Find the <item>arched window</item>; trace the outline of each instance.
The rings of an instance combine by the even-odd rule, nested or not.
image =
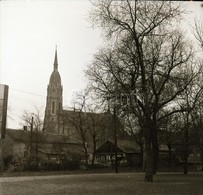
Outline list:
[[[55,101],[52,101],[52,110],[51,108],[52,112],[50,113],[55,114]]]

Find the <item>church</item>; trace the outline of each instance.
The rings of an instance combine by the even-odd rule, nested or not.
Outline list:
[[[112,161],[113,156],[115,152],[113,151],[115,138],[117,139],[120,148],[121,156],[128,156],[137,155],[137,151],[133,150],[134,145],[129,147],[130,140],[132,142],[123,130],[121,122],[111,114],[110,109],[103,113],[85,112],[81,110],[71,109],[73,110],[67,110],[63,109],[63,91],[62,80],[59,71],[57,48],[56,48],[54,59],[53,68],[47,88],[47,92],[46,105],[44,119],[44,124],[42,132],[29,131],[25,130],[7,130],[6,137],[3,144],[5,158],[11,156],[18,162],[26,162],[21,164],[27,165],[30,158],[32,162],[53,163],[64,162],[64,167],[67,162],[82,162],[94,164],[95,161],[103,161],[103,159]],[[128,139],[124,144],[124,140]],[[122,145],[121,142],[118,140],[122,140]]]
[[[57,49],[56,47],[55,54],[53,68],[49,81],[47,89],[47,95],[45,112],[43,132],[45,133],[49,133],[57,135],[64,135],[74,139],[78,139],[87,144],[91,153],[91,147],[94,147],[93,144],[97,138],[97,145],[103,144],[107,139],[111,138],[113,139],[115,135],[113,130],[112,121],[113,117],[109,111],[103,113],[83,112],[75,109],[71,110],[67,110],[63,109],[63,89],[61,77],[58,68],[59,67],[58,62],[58,58]]]
[[[42,132],[22,130],[17,130],[7,129],[5,138],[2,143],[1,142],[5,159],[12,157],[12,161],[25,163],[19,163],[24,166],[29,160],[33,158],[32,162],[55,163],[63,161],[65,159],[69,161],[80,161],[86,160],[86,163],[91,162],[94,157],[94,151],[109,138],[114,138],[115,136],[112,126],[112,117],[110,112],[101,113],[85,112],[78,110],[67,110],[63,109],[63,89],[61,77],[58,68],[58,61],[57,50],[56,48],[54,59],[53,70],[51,74],[47,88],[47,92],[46,105],[44,119],[44,124]]]
[[[58,69],[58,63],[57,50],[56,48],[55,55],[53,71],[50,77],[49,82],[47,89],[47,96],[46,105],[44,122],[44,126],[43,131],[46,133],[61,134],[65,134],[64,129],[61,124],[61,120],[60,115],[62,114],[63,110],[63,89],[61,81],[61,77],[59,72]]]
[[[110,139],[115,141],[115,136],[119,139],[123,139],[127,136],[129,140],[129,138],[123,130],[122,126],[119,120],[116,121],[117,131],[115,135],[115,123],[114,118],[109,110],[103,113],[85,112],[81,110],[77,110],[73,109],[71,110],[67,110],[63,109],[63,89],[61,77],[58,68],[58,57],[57,50],[56,48],[54,60],[53,69],[50,77],[49,82],[47,89],[47,96],[45,112],[43,132],[58,135],[64,135],[71,139],[79,140],[83,143],[84,153],[90,157],[95,153],[96,149]]]

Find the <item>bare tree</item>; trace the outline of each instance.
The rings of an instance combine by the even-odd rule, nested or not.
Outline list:
[[[202,79],[198,77],[196,82],[191,82],[186,89],[182,95],[182,100],[184,100],[180,102],[180,106],[183,107],[187,107],[187,110],[183,112],[180,113],[180,117],[182,120],[182,124],[181,131],[183,136],[182,137],[183,145],[184,149],[183,153],[184,165],[184,174],[187,174],[188,172],[188,164],[189,148],[190,144],[191,146],[192,138],[191,140],[192,136],[191,134],[194,133],[193,123],[194,121],[193,115],[192,115],[196,108],[197,108],[196,105],[198,104],[199,100],[203,94],[203,88],[202,84],[199,84],[199,82],[202,83]],[[202,74],[200,74],[198,75],[202,77]]]
[[[89,108],[87,115],[86,115],[88,134],[89,139],[92,144],[93,152],[92,165],[94,165],[95,161],[96,154],[96,150],[98,146],[98,144],[100,144],[104,142],[104,139],[106,131],[108,124],[107,116],[106,113],[95,113],[95,110],[90,110]]]
[[[183,109],[182,112],[177,113],[166,118],[162,121],[161,128],[165,131],[162,131],[162,141],[168,146],[169,150],[169,157],[170,157],[171,156],[170,152],[172,145],[173,144],[177,144],[177,139],[180,139],[178,140],[179,150],[181,151],[184,163],[183,165],[184,169],[184,174],[188,174],[188,159],[189,153],[191,148],[194,147],[195,143],[196,142],[194,138],[197,132],[197,129],[199,129],[197,124],[202,123],[198,120],[200,119],[199,112],[199,104],[202,98],[203,93],[202,76],[202,70],[200,67],[199,71],[200,71],[197,77],[189,84],[185,90],[179,97],[180,97],[180,101],[177,101],[181,108],[186,108],[188,109]],[[169,158],[169,165],[170,165],[171,159]]]
[[[143,129],[145,148],[145,162],[146,168],[145,181],[153,181],[153,175],[156,171],[156,165],[158,157],[157,123],[169,116],[175,113],[186,110],[174,102],[179,101],[180,96],[197,75],[198,70],[194,67],[193,54],[192,49],[184,39],[183,33],[175,29],[170,25],[175,24],[176,20],[180,18],[183,13],[179,4],[165,1],[158,2],[138,1],[117,1],[109,0],[107,1],[101,1],[93,3],[94,9],[91,16],[95,25],[97,25],[103,29],[109,42],[108,47],[102,49],[94,56],[94,60],[92,64],[88,69],[87,74],[91,82],[91,87],[99,97],[105,99],[108,94],[112,94],[116,96],[123,93],[128,94],[129,98],[131,112],[139,119],[139,126]],[[170,107],[169,113],[163,112]]]
[[[193,28],[193,33],[195,37],[198,42],[200,47],[203,49],[203,24],[199,21],[196,20],[195,22],[195,26]]]
[[[33,125],[33,130],[36,131],[42,131],[43,123],[42,108],[39,108],[35,106],[34,107],[33,111],[25,110],[24,111],[21,117],[22,123],[21,121],[21,125],[29,127],[28,128],[28,130],[32,131],[31,130],[31,126]],[[32,118],[33,116],[33,120],[32,122]]]
[[[75,96],[73,101],[74,107],[74,111],[69,114],[65,113],[63,117],[67,124],[78,134],[79,138],[80,139],[82,140],[85,156],[85,162],[87,167],[88,165],[88,155],[87,136],[87,125],[85,109],[87,97],[87,93],[85,92],[80,92],[76,94],[76,98]]]
[[[194,119],[193,121],[194,129],[196,132],[196,141],[200,151],[201,155],[201,159],[202,167],[203,167],[203,133],[202,129],[203,121],[202,123],[203,118],[202,111],[202,99],[201,97],[198,101],[198,105],[195,110],[192,114],[192,115]],[[202,52],[203,50],[203,23],[199,20],[198,22],[197,18],[195,21],[195,25],[193,27],[193,33],[201,49]],[[202,9],[203,8],[203,4],[201,4]],[[203,172],[203,168],[202,169]]]
[[[23,114],[21,118],[22,122],[20,124],[24,126],[24,130],[26,130],[30,131],[30,139],[29,143],[30,153],[30,161],[33,161],[34,164],[35,162],[37,167],[38,165],[38,152],[40,143],[44,142],[43,141],[41,135],[40,137],[40,132],[42,132],[43,125],[43,121],[42,117],[41,108],[37,108],[35,105],[35,110],[33,111],[24,110]]]
[[[133,139],[136,145],[138,145],[140,149],[140,165],[143,166],[143,162],[144,148],[143,131],[144,130],[140,128],[139,123],[137,120],[137,118],[135,118],[133,114],[129,113],[126,113],[122,118],[123,125],[125,129],[125,130]],[[143,167],[143,171],[144,169],[146,167]]]
[[[198,150],[199,148],[201,161],[202,172],[203,170],[203,103],[202,96],[198,101],[196,105],[196,107],[194,111],[192,113],[193,122],[192,126],[193,124],[193,130],[194,132],[193,141],[195,145],[196,143]]]
[[[161,144],[165,144],[168,148],[168,167],[171,168],[172,166],[172,159],[173,161],[172,154],[172,149],[173,145],[177,142],[177,132],[179,132],[180,128],[180,121],[179,123],[180,118],[179,113],[174,114],[164,119],[159,126],[160,129],[159,134],[159,140]]]
[[[71,112],[71,114],[65,114],[64,117],[65,121],[71,125],[73,127],[69,127],[75,129],[83,143],[83,147],[85,152],[86,159],[86,165],[88,165],[88,149],[93,150],[92,166],[93,165],[94,165],[97,146],[97,145],[102,143],[107,140],[106,135],[106,131],[109,126],[110,123],[109,118],[111,118],[108,113],[101,113],[102,109],[101,110],[101,106],[98,106],[97,101],[92,99],[91,95],[89,94],[88,90],[85,90],[85,91],[77,93],[76,96],[73,101],[74,107],[74,111]]]

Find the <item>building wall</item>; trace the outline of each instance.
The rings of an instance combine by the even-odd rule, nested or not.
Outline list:
[[[26,144],[18,142],[14,142],[13,147],[13,155],[16,160],[23,158],[24,158],[28,157],[29,153],[29,149],[26,145]]]
[[[12,139],[6,135],[5,138],[6,139],[1,139],[0,142],[0,146],[2,150],[3,159],[4,158],[5,158],[10,155],[13,155],[13,144],[14,144]]]

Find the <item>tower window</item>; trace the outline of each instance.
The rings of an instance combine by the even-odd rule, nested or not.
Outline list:
[[[55,101],[52,101],[52,114],[55,114]]]

